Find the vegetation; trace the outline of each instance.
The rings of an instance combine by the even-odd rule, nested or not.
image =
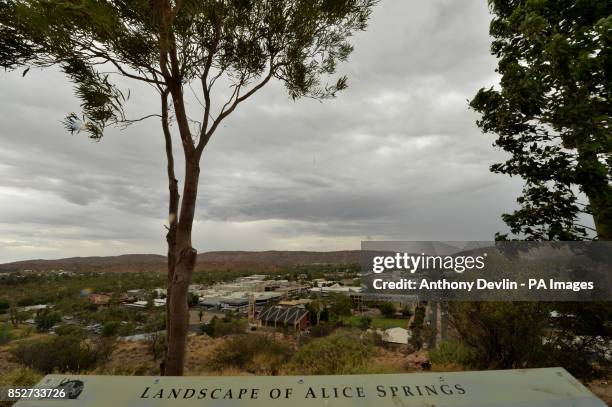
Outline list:
[[[59,312],[55,311],[51,311],[47,309],[43,309],[36,315],[35,321],[36,327],[38,331],[47,331],[51,329],[57,323],[61,322],[61,316]]]
[[[222,122],[243,102],[272,80],[281,81],[292,99],[308,97],[320,100],[333,97],[347,86],[347,78],[341,77],[332,85],[321,84],[321,79],[335,74],[338,63],[347,59],[352,50],[349,39],[353,32],[365,29],[374,0],[345,0],[330,2],[273,2],[169,1],[116,3],[109,1],[63,2],[59,8],[45,0],[12,0],[0,4],[0,34],[5,41],[0,41],[0,66],[11,69],[34,66],[45,68],[51,66],[60,67],[75,85],[76,94],[81,100],[82,114],[69,113],[64,122],[70,133],[85,131],[92,139],[100,140],[107,126],[124,126],[140,120],[127,120],[124,110],[125,96],[107,72],[150,85],[160,96],[160,111],[161,125],[165,137],[167,178],[169,187],[168,266],[168,351],[165,364],[168,374],[181,375],[183,370],[188,317],[187,291],[194,269],[197,251],[190,245],[197,198],[201,156],[205,147]],[[179,195],[178,180],[175,174],[171,124],[174,119],[185,163],[183,194]],[[184,89],[193,83],[200,85],[202,108],[195,119],[189,117]],[[219,77],[231,90],[228,98],[222,92],[218,95],[214,85]]]
[[[3,323],[5,324],[0,324],[0,345],[3,345],[7,343],[11,340],[11,336],[9,324],[7,323]]]
[[[352,312],[353,305],[351,300],[348,296],[340,294],[335,294],[330,296],[328,302],[329,300],[330,305],[328,310],[330,314],[330,318],[333,320],[338,320],[345,316],[350,316]]]
[[[376,317],[372,317],[370,327],[376,329],[380,329],[385,330],[390,328],[399,327],[405,328],[407,324],[407,319],[388,318]],[[362,320],[362,316],[354,315],[356,316],[343,317],[341,321],[345,325],[361,328]]]
[[[292,349],[285,343],[277,340],[269,336],[260,334],[242,334],[233,336],[223,343],[221,347],[215,351],[209,361],[210,365],[213,369],[221,370],[232,367],[247,371],[252,373],[276,375],[281,367],[288,361],[292,353]]]
[[[10,386],[15,387],[31,387],[39,382],[43,378],[41,374],[27,367],[18,367],[4,372],[0,372],[0,387],[6,388]],[[0,401],[0,407],[8,407],[12,406],[14,402],[10,401]]]
[[[103,325],[102,332],[102,336],[106,337],[110,337],[117,336],[120,326],[120,322],[118,321],[108,321]]]
[[[542,342],[547,326],[548,308],[545,304],[537,303],[476,302],[453,303],[449,306],[450,322],[461,340],[462,344],[472,351],[473,359],[469,362],[477,369],[495,368],[499,369],[522,368],[533,366],[535,361],[541,361]]]
[[[0,314],[3,314],[7,312],[10,307],[10,303],[8,299],[6,299],[0,298]]]
[[[612,335],[612,327],[609,322],[612,315],[612,305],[608,303],[542,303],[471,302],[467,303],[454,303],[449,307],[450,321],[460,343],[468,352],[454,362],[478,369],[500,369],[551,366],[562,366],[578,378],[587,379],[607,375],[610,371],[610,361],[606,356],[606,348]]]
[[[389,302],[383,302],[378,305],[378,307],[382,315],[386,317],[392,317],[394,316],[396,312],[396,308],[394,304]]]
[[[372,324],[372,317],[368,316],[369,315],[366,315],[359,317],[359,326],[362,330],[366,330],[370,328]]]
[[[165,335],[164,331],[152,331],[146,335],[146,340],[147,348],[153,359],[153,361],[160,359],[164,355],[165,349]]]
[[[584,213],[593,217],[597,237],[602,240],[612,240],[612,166],[610,136],[610,94],[612,90],[609,76],[612,44],[611,2],[602,1],[559,1],[493,0],[489,2],[494,17],[489,29],[493,39],[491,51],[499,60],[497,71],[501,76],[501,89],[481,89],[471,102],[470,106],[481,114],[478,124],[483,131],[497,134],[496,145],[512,155],[506,162],[491,165],[491,171],[524,178],[525,184],[522,195],[518,198],[519,210],[502,216],[513,234],[533,240],[580,240],[593,234],[578,220]],[[588,202],[579,202],[577,190],[585,194]]]
[[[56,334],[60,336],[70,336],[80,338],[85,338],[85,333],[83,329],[80,325],[74,324],[63,324],[55,329]]]
[[[25,321],[31,316],[31,313],[23,311],[21,311],[13,304],[12,304],[9,309],[9,319],[14,328],[20,326],[18,325]]]
[[[15,358],[22,364],[39,372],[46,374],[51,373],[55,371],[77,373],[94,367],[97,363],[106,359],[109,355],[112,348],[112,342],[102,341],[95,343],[84,341],[77,337],[71,336],[54,336],[37,340],[30,340],[20,343],[14,348],[11,351]]]
[[[373,350],[372,344],[362,340],[357,336],[345,333],[336,333],[326,337],[314,339],[300,348],[294,355],[291,362],[292,369],[303,374],[347,374],[356,373],[363,369],[368,359],[372,354]]]
[[[246,319],[236,315],[228,313],[221,318],[214,316],[208,324],[202,324],[200,327],[200,332],[206,334],[212,337],[220,337],[235,334],[245,333],[247,328],[247,323]]]
[[[442,368],[448,368],[454,366],[458,366],[466,368],[472,368],[472,363],[475,357],[470,349],[463,345],[462,343],[453,341],[442,341],[436,348],[429,351],[428,353],[428,357],[431,363]]]
[[[409,344],[415,349],[413,350],[419,350],[423,346],[424,340],[423,336],[424,332],[424,328],[425,308],[421,305],[416,308],[414,314],[414,318],[410,325],[411,336],[409,340]]]

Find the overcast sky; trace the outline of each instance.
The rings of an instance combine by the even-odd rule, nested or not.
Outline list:
[[[200,252],[211,250],[321,250],[358,249],[364,239],[421,240],[490,240],[496,231],[506,231],[499,215],[514,208],[521,181],[489,173],[488,166],[505,155],[492,146],[493,136],[483,135],[475,125],[476,114],[468,109],[467,101],[481,87],[496,84],[495,61],[489,54],[488,26],[490,18],[485,0],[442,0],[414,1],[384,0],[375,8],[368,30],[353,37],[354,52],[340,70],[349,76],[349,88],[336,99],[321,103],[310,100],[290,101],[279,82],[270,85],[244,104],[219,129],[203,154],[194,245]],[[67,112],[79,110],[71,86],[58,71],[31,70],[24,79],[19,72],[0,74],[0,262],[24,259],[133,253],[164,253],[167,192],[163,138],[157,119],[107,133],[102,142],[94,143],[83,134],[70,136],[59,123]],[[150,89],[125,81],[122,87],[133,91],[127,111],[132,116],[158,112],[158,96]]]

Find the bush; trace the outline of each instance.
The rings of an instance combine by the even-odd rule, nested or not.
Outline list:
[[[410,318],[412,316],[412,312],[410,307],[407,305],[403,307],[401,311],[402,315],[402,317],[406,318]]]
[[[326,374],[347,374],[356,373],[363,369],[369,357],[373,351],[372,346],[367,342],[362,341],[357,337],[347,334],[340,333],[323,338],[316,339],[301,347],[294,355],[291,362],[291,367],[299,374],[313,374],[317,375]]]
[[[227,368],[236,368],[253,373],[274,375],[278,373],[279,369],[289,360],[292,350],[288,345],[269,336],[258,334],[241,334],[233,337],[227,340],[213,355],[209,360],[210,365],[213,369],[220,370]]]
[[[372,324],[372,317],[365,315],[366,316],[361,316],[359,319],[359,324],[358,324],[361,329],[366,330],[370,328]]]
[[[3,345],[7,343],[11,340],[10,328],[8,323],[6,323],[0,325],[0,345]]]
[[[30,387],[33,385],[38,383],[42,377],[41,375],[33,370],[26,367],[19,367],[8,371],[0,375],[0,386],[4,386],[11,385],[17,387]]]
[[[316,338],[324,337],[330,335],[335,330],[335,326],[331,324],[320,324],[318,325],[312,326],[309,328],[310,332],[310,336]]]
[[[395,315],[396,309],[395,305],[389,302],[383,302],[379,304],[379,309],[382,315],[387,316],[385,317],[390,317]]]
[[[8,300],[4,299],[0,299],[0,314],[6,313],[7,311],[10,307],[10,303]]]
[[[229,315],[222,318],[213,317],[211,321],[207,324],[202,324],[200,327],[200,332],[208,335],[212,337],[220,337],[235,334],[241,334],[245,332],[247,328],[247,321],[243,318],[231,315]]]
[[[471,362],[473,359],[473,355],[470,350],[459,342],[449,341],[443,341],[433,350],[429,351],[428,356],[431,363],[441,366],[456,365],[467,368],[471,367]]]
[[[107,337],[112,337],[117,335],[119,331],[120,326],[120,322],[118,321],[108,321],[103,325],[102,332],[102,336]]]
[[[420,349],[423,345],[423,327],[425,315],[425,307],[420,306],[415,309],[414,318],[410,326],[411,332],[411,336],[408,343],[412,346],[415,351]]]
[[[346,316],[350,316],[352,309],[353,305],[351,299],[347,296],[340,294],[335,294],[331,299],[332,304],[329,310],[331,314],[335,317]]]
[[[42,375],[26,367],[19,367],[0,374],[0,387],[32,387],[42,379]],[[0,401],[0,407],[8,407],[12,406],[14,402],[10,401]]]
[[[55,329],[56,334],[60,336],[70,336],[82,338],[85,336],[85,332],[81,326],[74,324],[63,324]]]
[[[199,296],[193,293],[188,293],[188,304],[190,307],[194,307],[198,305],[199,303]]]
[[[80,338],[72,336],[57,336],[49,338],[21,343],[11,351],[17,360],[22,364],[43,373],[47,374],[55,371],[76,373],[93,367],[98,361],[103,359],[109,355],[109,343],[106,342],[97,344],[93,344],[82,342]]]
[[[146,334],[146,339],[147,349],[149,353],[153,358],[154,362],[160,358],[164,355],[165,349],[165,332],[161,331],[154,331]]]
[[[47,331],[53,327],[57,323],[61,322],[61,315],[57,312],[45,309],[38,313],[35,319],[35,323],[38,331]]]

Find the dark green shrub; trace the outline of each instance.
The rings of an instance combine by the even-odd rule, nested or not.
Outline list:
[[[324,337],[330,335],[335,330],[335,326],[331,324],[321,324],[310,327],[310,336],[317,338]]]
[[[11,340],[10,327],[8,323],[4,323],[0,324],[0,345],[3,345],[7,343]]]
[[[165,349],[165,332],[161,331],[155,331],[147,334],[146,341],[148,353],[149,352],[155,362],[157,360],[164,355]]]
[[[347,295],[336,294],[330,300],[332,304],[329,309],[330,314],[337,319],[337,317],[343,316],[347,316],[351,315],[353,305],[351,300]]]
[[[120,322],[118,321],[108,321],[103,325],[102,332],[102,336],[107,337],[112,337],[117,335],[119,331],[120,326]]]
[[[188,293],[188,304],[190,307],[194,307],[198,305],[199,301],[199,297],[196,294],[192,293]]]
[[[382,315],[387,317],[391,317],[395,315],[396,309],[395,305],[389,302],[383,302],[379,304],[379,309]]]
[[[403,307],[401,311],[402,315],[402,317],[406,318],[410,318],[412,316],[412,312],[410,307],[407,305]]]
[[[313,374],[317,375],[326,374],[347,374],[356,373],[363,369],[368,359],[374,350],[368,341],[363,341],[358,337],[352,335],[340,333],[323,338],[314,339],[299,349],[294,355],[291,361],[291,367],[299,374]]]
[[[43,373],[47,374],[55,371],[76,373],[93,367],[103,356],[108,355],[108,349],[94,344],[83,342],[80,338],[71,336],[54,336],[54,337],[33,341],[28,341],[20,344],[11,351],[17,360],[22,364]]]
[[[59,312],[53,311],[47,310],[49,309],[45,309],[40,312],[36,315],[35,322],[38,331],[47,331],[57,323],[61,322],[61,316]]]
[[[60,336],[70,336],[77,337],[81,338],[85,336],[85,332],[81,326],[74,324],[63,324],[55,329],[56,334]]]
[[[361,316],[359,320],[359,324],[358,324],[361,329],[366,330],[370,328],[372,324],[372,317],[371,317],[367,315],[363,315],[365,316]]]
[[[227,368],[238,368],[252,373],[269,374],[275,375],[284,364],[289,360],[292,350],[288,345],[269,336],[258,334],[244,334],[234,336],[227,340],[213,355],[209,360],[210,365],[213,369],[220,370]]]
[[[200,332],[208,335],[212,337],[220,337],[235,334],[240,334],[245,332],[247,328],[247,321],[243,318],[231,315],[221,318],[213,317],[211,321],[207,324],[202,324],[200,327]]]

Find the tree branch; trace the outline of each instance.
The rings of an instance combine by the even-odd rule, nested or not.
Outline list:
[[[261,81],[242,96],[238,96],[237,92],[239,91],[241,85],[237,85],[232,95],[218,116],[214,121],[211,127],[204,135],[204,137],[200,137],[196,150],[200,155],[201,153],[220,123],[235,110],[236,107],[243,101],[247,99],[264,86],[273,76],[276,69],[281,65],[275,65],[271,62],[269,72]],[[235,100],[226,111],[225,108],[231,101],[235,96]]]

